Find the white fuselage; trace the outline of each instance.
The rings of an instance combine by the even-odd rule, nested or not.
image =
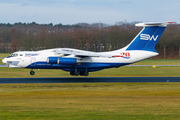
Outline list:
[[[77,67],[82,67],[81,65],[86,63],[86,65],[82,65],[86,67],[90,66],[90,64],[106,64],[106,66],[109,64],[117,64],[115,65],[111,65],[108,67],[106,68],[117,67],[118,67],[136,62],[158,55],[158,53],[154,52],[138,50],[125,51],[123,50],[124,49],[110,52],[102,52],[102,54],[104,54],[113,56],[115,57],[85,57],[79,58],[77,56],[69,55],[65,56],[62,54],[58,54],[53,51],[58,49],[48,49],[50,50],[34,51],[21,51],[13,53],[15,55],[3,59],[3,62],[7,64],[10,68],[33,68],[44,69],[42,68],[48,69],[48,65],[49,67],[49,69],[57,69],[57,66],[53,67],[52,66],[51,64],[47,63],[48,56],[49,57],[57,57],[70,58],[75,57],[73,58],[78,58],[79,61],[79,64],[75,65]]]

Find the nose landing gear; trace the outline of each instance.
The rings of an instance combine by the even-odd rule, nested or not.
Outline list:
[[[30,75],[34,75],[36,73],[32,70],[34,69],[31,69],[30,74]]]

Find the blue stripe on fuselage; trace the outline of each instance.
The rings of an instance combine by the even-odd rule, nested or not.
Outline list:
[[[119,67],[122,66],[130,64],[128,63],[82,63],[78,65],[64,65],[54,64],[50,64],[46,62],[35,62],[37,63],[33,63],[26,67],[26,68],[37,69],[62,69],[66,71],[72,71],[72,69],[74,70],[75,68],[80,69],[88,69],[88,71],[93,71],[93,68],[95,72],[96,71],[99,69],[100,70],[107,68]]]

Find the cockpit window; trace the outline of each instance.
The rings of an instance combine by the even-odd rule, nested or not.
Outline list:
[[[15,57],[19,55],[16,53],[12,53],[14,54],[9,55],[7,58],[11,57]]]

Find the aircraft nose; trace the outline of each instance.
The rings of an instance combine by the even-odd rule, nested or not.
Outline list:
[[[2,61],[5,65],[7,61],[5,57]]]

